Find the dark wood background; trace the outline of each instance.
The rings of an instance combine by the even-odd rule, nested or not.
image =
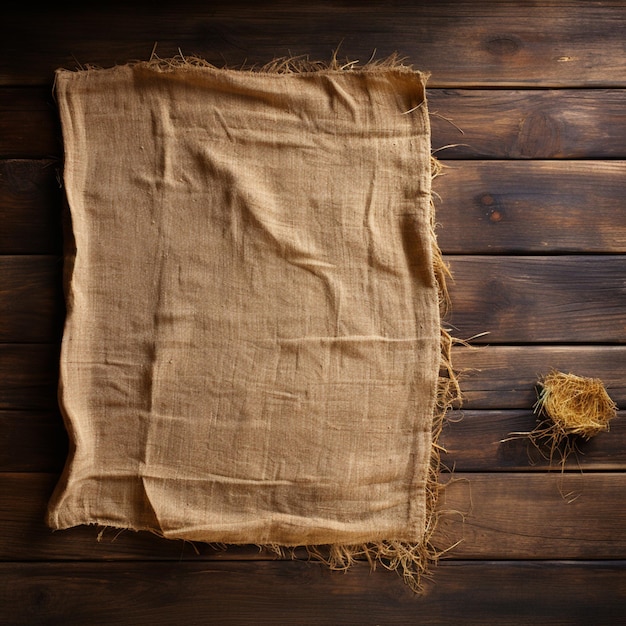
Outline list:
[[[522,1],[258,2],[168,2],[85,3],[67,8],[60,4],[5,3],[0,15],[0,512],[0,623],[5,624],[501,624],[626,624],[626,426],[619,414],[610,430],[582,446],[584,453],[561,474],[520,440],[501,444],[510,432],[532,429],[536,380],[553,368],[603,379],[618,406],[626,402],[626,2]],[[54,69],[88,64],[106,66],[150,57],[155,45],[159,57],[196,54],[219,65],[261,64],[279,56],[303,54],[326,61],[339,45],[339,56],[366,61],[398,52],[418,68],[432,73],[428,88],[435,150],[446,170],[436,181],[439,241],[453,272],[451,325],[457,338],[487,333],[455,351],[455,366],[463,370],[464,407],[452,414],[442,436],[445,463],[456,471],[441,508],[459,511],[444,517],[438,535],[441,547],[463,540],[441,560],[422,596],[414,596],[395,574],[358,565],[347,574],[242,547],[221,551],[136,533],[83,528],[51,533],[43,523],[44,509],[68,450],[56,402],[57,363],[63,316],[61,290],[61,141],[52,88]]]

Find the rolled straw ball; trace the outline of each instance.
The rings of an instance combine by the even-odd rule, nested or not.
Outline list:
[[[552,420],[549,435],[558,440],[571,435],[580,436],[588,439],[603,431],[609,431],[609,422],[616,416],[617,406],[609,396],[602,381],[594,378],[588,378],[553,370],[539,381],[541,390],[534,408],[536,413]]]

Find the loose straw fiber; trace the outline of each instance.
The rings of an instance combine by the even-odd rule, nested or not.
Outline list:
[[[537,414],[544,414],[552,421],[555,436],[563,436],[576,435],[588,439],[601,432],[609,430],[609,423],[616,415],[617,407],[606,391],[604,384],[600,379],[583,377],[568,373],[552,371],[540,381],[541,389],[535,408]]]
[[[551,462],[555,455],[560,456],[562,469],[570,454],[577,450],[577,440],[587,440],[604,431],[608,431],[610,421],[616,416],[617,406],[608,394],[601,379],[585,377],[553,370],[538,381],[538,398],[534,406],[534,410],[540,421],[530,433],[513,433],[509,439],[528,437],[532,444],[540,451],[546,450],[546,456]]]

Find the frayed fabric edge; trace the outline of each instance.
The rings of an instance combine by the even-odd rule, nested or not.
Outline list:
[[[443,325],[443,320],[451,308],[447,284],[453,275],[445,262],[437,241],[434,203],[431,196],[431,239],[433,268],[438,287],[441,319],[440,365],[435,412],[433,418],[430,465],[426,486],[426,519],[424,536],[421,542],[386,540],[355,545],[335,544],[324,546],[303,546],[311,560],[320,561],[335,571],[346,571],[359,561],[367,560],[373,572],[379,565],[400,575],[407,586],[417,594],[423,593],[425,580],[432,578],[431,569],[438,564],[439,558],[453,548],[455,544],[442,548],[435,547],[433,540],[439,519],[446,511],[438,507],[441,495],[446,486],[439,480],[442,471],[453,474],[452,470],[442,465],[440,455],[446,451],[438,442],[447,413],[454,407],[462,404],[462,393],[457,375],[452,363],[452,347],[457,344],[467,345],[465,341],[455,339]],[[283,557],[289,555],[296,559],[294,548],[272,545],[259,547],[270,550]],[[441,174],[442,166],[435,157],[431,155],[431,180]]]
[[[441,317],[440,364],[436,403],[432,427],[431,457],[426,485],[426,516],[424,537],[419,543],[392,539],[358,544],[343,544],[288,546],[273,544],[258,545],[259,549],[266,550],[280,557],[301,560],[300,551],[304,550],[309,560],[321,562],[334,571],[347,571],[357,562],[368,562],[372,571],[379,566],[397,573],[411,590],[418,594],[423,592],[425,579],[432,578],[431,570],[442,555],[455,546],[439,549],[432,542],[438,520],[446,512],[438,508],[440,496],[445,487],[440,481],[441,470],[453,471],[441,465],[441,453],[446,451],[438,442],[448,410],[462,403],[462,394],[457,376],[452,364],[452,346],[465,342],[454,338],[444,326],[443,319],[451,307],[446,282],[453,277],[437,243],[434,201],[430,196],[430,230],[434,276],[437,282]],[[330,61],[311,61],[308,56],[282,57],[260,66],[219,67],[199,57],[179,55],[163,59],[153,53],[148,61],[131,61],[123,65],[138,65],[164,72],[188,68],[205,68],[272,75],[295,75],[343,72],[364,73],[394,70],[420,75],[424,89],[430,73],[417,70],[396,53],[379,60],[369,59],[364,65],[357,61],[340,61],[335,51]],[[82,65],[76,70],[61,68],[56,72],[91,71],[104,71],[111,69],[92,65]],[[442,171],[442,164],[431,154],[431,179],[435,179]],[[120,533],[126,530],[146,530],[160,537],[164,534],[154,529],[116,528]],[[104,530],[112,526],[94,524],[102,529],[98,537],[100,541]],[[222,549],[235,544],[219,544]]]
[[[245,73],[275,75],[300,75],[339,72],[382,72],[392,70],[403,71],[422,75],[428,78],[429,74],[415,69],[412,64],[406,63],[407,59],[396,52],[379,59],[374,58],[376,52],[363,64],[360,60],[340,59],[336,50],[328,61],[313,60],[307,55],[290,56],[278,57],[265,64],[249,64],[245,63],[230,66],[226,63],[216,65],[197,55],[184,55],[179,49],[179,54],[170,57],[162,58],[153,53],[148,60],[131,60],[122,64],[109,67],[92,64],[82,64],[77,61],[76,69],[60,68],[56,72],[85,72],[113,70],[117,67],[127,67],[140,66],[163,72],[196,68],[204,68],[222,71],[235,71],[239,73]]]

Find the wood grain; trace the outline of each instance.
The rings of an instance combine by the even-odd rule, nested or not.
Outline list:
[[[587,561],[568,563],[549,561],[515,562],[479,562],[465,561],[440,563],[421,597],[413,595],[395,574],[380,568],[372,573],[366,564],[359,564],[347,573],[330,572],[322,565],[300,562],[254,562],[244,563],[151,563],[148,570],[143,563],[25,563],[0,565],[3,583],[0,593],[0,621],[15,626],[38,624],[110,624],[134,626],[141,624],[179,624],[183,615],[185,625],[296,624],[304,626],[427,624],[431,626],[457,624],[469,626],[509,626],[618,625],[626,609],[626,561]]]
[[[554,159],[624,158],[626,133],[626,92],[622,89],[558,89],[495,90],[473,89],[429,89],[427,93],[431,113],[432,145],[437,157],[444,160],[473,158]]]
[[[440,160],[466,159],[605,159],[626,158],[626,89],[436,89],[428,82],[428,95],[432,134],[432,148]],[[51,87],[6,88],[0,88],[0,157],[17,159],[55,157],[59,158],[62,152],[62,140],[56,105]]]
[[[438,226],[437,231],[440,246],[446,254],[601,253],[625,253],[626,246],[626,161],[447,161],[443,174],[434,180]],[[51,160],[0,159],[0,220],[4,226],[0,233],[0,254],[47,254],[60,252],[61,244],[62,194],[58,162]]]
[[[612,397],[619,406],[626,407],[626,377],[623,372],[626,361],[626,346],[535,346],[500,346],[456,347],[453,351],[453,365],[458,372],[463,393],[463,410],[508,409],[530,410],[536,400],[536,384],[539,377],[548,373],[552,368],[582,376],[602,378]],[[59,350],[59,344],[0,344],[0,410],[36,410],[51,411],[57,408],[57,385]]]
[[[50,76],[46,82],[46,87],[0,87],[0,158],[50,158],[57,157],[63,152],[62,138],[57,106],[54,98],[52,82],[53,76]]]
[[[449,322],[457,337],[464,339],[488,332],[475,343],[548,343],[552,342],[589,343],[593,342],[622,343],[626,342],[626,256],[575,256],[565,255],[526,257],[460,256],[447,257],[454,279],[450,286],[451,310]],[[623,371],[626,364],[614,364]]]
[[[60,344],[0,344],[0,410],[54,410],[57,406],[58,364]]]
[[[537,555],[547,558],[618,558],[626,556],[626,537],[622,531],[626,523],[626,509],[614,506],[626,496],[626,475],[622,473],[561,473],[557,470],[550,474],[496,473],[455,473],[445,489],[439,506],[442,513],[433,542],[442,547],[456,545],[448,554],[454,558],[499,559],[530,559]]]
[[[583,376],[602,379],[614,401],[620,406],[626,406],[626,377],[624,373],[626,362],[626,346],[577,346],[573,345],[555,346],[536,345],[532,346],[510,346],[458,347],[453,353],[453,364],[459,373],[463,397],[463,409],[531,409],[537,399],[536,386],[537,380],[554,369]]]
[[[531,559],[540,554],[545,559],[606,558],[626,558],[626,535],[622,532],[626,521],[626,509],[614,505],[626,498],[626,475],[618,472],[561,473],[557,471],[550,473],[471,473],[455,472],[440,501],[441,516],[433,543],[441,549],[449,549],[448,558],[505,559]],[[6,473],[0,475],[0,520],[3,530],[0,540],[0,560],[21,560],[24,554],[35,560],[104,559],[230,558],[229,553],[211,546],[196,544],[197,550],[181,541],[162,540],[148,533],[121,532],[109,529],[98,541],[99,527],[82,527],[53,532],[44,525],[45,508],[57,478],[56,474]],[[274,558],[271,553],[259,553],[258,549],[235,549],[233,558]]]
[[[0,254],[8,255],[17,254],[60,254],[62,247],[61,243],[62,231],[62,193],[58,163],[52,160],[11,160],[0,160],[0,222],[4,226],[0,231]]]
[[[623,83],[626,67],[623,51],[623,35],[626,19],[622,3],[542,2],[529,9],[527,3],[486,0],[478,4],[471,0],[430,3],[397,1],[383,10],[366,2],[332,2],[319,0],[302,5],[284,1],[259,4],[235,0],[207,3],[183,1],[175,5],[159,4],[146,11],[140,5],[118,4],[114,10],[102,5],[83,7],[42,7],[35,21],[27,6],[6,12],[0,32],[5,54],[0,55],[0,85],[48,85],[57,67],[74,68],[85,63],[105,67],[135,59],[148,59],[157,43],[157,54],[163,58],[176,54],[199,55],[216,64],[234,66],[267,62],[278,56],[307,55],[315,59],[327,59],[340,47],[340,56],[365,62],[374,54],[381,59],[395,51],[431,74],[433,87],[522,86],[613,86]]]
[[[459,472],[493,472],[504,471],[535,472],[561,469],[561,458],[558,452],[550,459],[550,449],[546,442],[538,448],[524,435],[537,426],[537,417],[531,409],[523,410],[501,410],[483,411],[463,410],[451,411],[448,415],[439,442],[444,449],[441,459],[444,465]],[[626,420],[615,418],[610,424],[610,430],[599,434],[588,440],[576,438],[577,452],[569,456],[565,466],[566,471],[621,471],[626,465]],[[43,467],[51,464],[41,463]]]
[[[451,313],[446,322],[454,329],[454,335],[464,340],[482,333],[489,333],[474,342],[491,344],[557,342],[586,343],[626,343],[626,289],[623,282],[626,271],[626,255],[506,256],[452,255],[446,257],[454,279],[450,285]],[[50,342],[59,340],[64,312],[61,283],[62,263],[59,256],[0,256],[0,341],[16,343],[23,342]],[[617,362],[616,367],[623,369],[624,364]]]
[[[0,411],[0,440],[5,443],[0,448],[0,472],[60,472],[65,462],[68,452],[68,439],[60,413],[56,411]]]
[[[446,254],[503,254],[626,253],[626,161],[494,161],[446,162],[442,175],[435,178],[434,187],[438,227],[436,231],[440,247]]]
[[[0,342],[47,342],[60,339],[62,327],[63,309],[63,298],[61,281],[62,269],[62,259],[57,256],[1,256],[0,261]]]
[[[535,448],[527,437],[519,436],[507,441],[512,433],[527,433],[537,425],[537,418],[531,409],[523,410],[457,410],[449,412],[439,443],[444,449],[442,464],[459,472],[495,472],[506,471],[535,472],[561,468],[558,454],[550,460],[548,447]],[[0,472],[60,472],[64,464],[68,450],[67,436],[59,411],[0,411],[0,440],[6,443],[0,450]],[[610,425],[610,431],[602,433],[589,440],[577,439],[577,453],[569,457],[565,467],[571,471],[622,470],[626,464],[626,421],[616,418]]]

